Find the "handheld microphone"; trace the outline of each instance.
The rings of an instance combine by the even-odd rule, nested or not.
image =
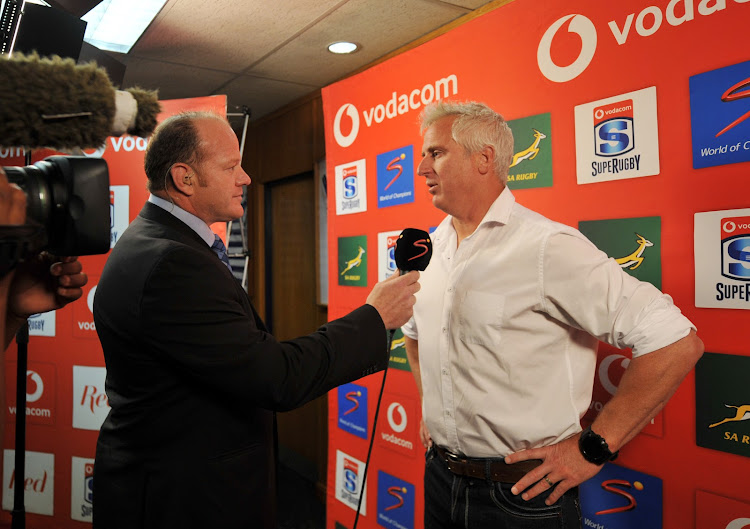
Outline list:
[[[415,270],[424,271],[429,263],[432,255],[432,242],[427,232],[423,230],[412,228],[406,228],[402,232],[397,240],[394,255],[397,267],[401,272]]]
[[[429,263],[432,255],[432,242],[427,231],[414,228],[407,228],[402,231],[397,240],[394,253],[395,261],[400,274],[413,270],[424,271]],[[360,491],[353,529],[356,529],[361,509],[362,495],[365,485],[375,433],[388,367],[388,363],[386,363],[372,427],[372,436],[370,440],[362,481],[362,490]],[[391,345],[395,329],[388,330],[387,349],[390,358]]]

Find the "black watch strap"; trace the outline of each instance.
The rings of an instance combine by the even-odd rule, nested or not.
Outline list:
[[[614,460],[618,456],[619,451],[613,453],[610,449],[606,441],[603,437],[592,431],[590,426],[582,431],[578,443],[580,452],[586,460],[594,464],[601,465],[608,461]]]

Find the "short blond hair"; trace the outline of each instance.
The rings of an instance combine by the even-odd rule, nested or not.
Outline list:
[[[471,101],[465,102],[441,101],[426,106],[420,116],[421,128],[422,133],[438,120],[449,117],[455,117],[451,130],[452,138],[469,153],[479,152],[486,146],[492,147],[495,153],[494,168],[503,183],[507,182],[508,171],[514,154],[514,141],[511,129],[502,116],[483,103]]]

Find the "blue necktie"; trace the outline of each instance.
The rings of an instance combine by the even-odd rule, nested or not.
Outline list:
[[[211,246],[212,250],[216,253],[220,260],[227,266],[230,271],[233,271],[231,266],[226,252],[226,248],[224,244],[219,236],[215,234],[215,239],[213,245]]]

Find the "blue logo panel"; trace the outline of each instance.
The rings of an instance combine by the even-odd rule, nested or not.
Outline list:
[[[413,484],[399,479],[383,471],[378,471],[377,524],[390,529],[414,529],[415,502],[415,488]]]
[[[413,150],[411,145],[377,155],[376,161],[377,173],[378,206],[379,208],[414,202],[414,173]]]
[[[607,462],[597,475],[580,485],[581,508],[584,526],[602,529],[662,529],[662,480],[653,476],[612,464]]]
[[[693,168],[701,168],[750,161],[750,61],[748,61],[689,77],[690,95],[693,162]]]
[[[338,424],[339,428],[363,439],[367,439],[368,435],[367,410],[368,406],[367,397],[367,388],[365,387],[350,383],[338,387]]]

